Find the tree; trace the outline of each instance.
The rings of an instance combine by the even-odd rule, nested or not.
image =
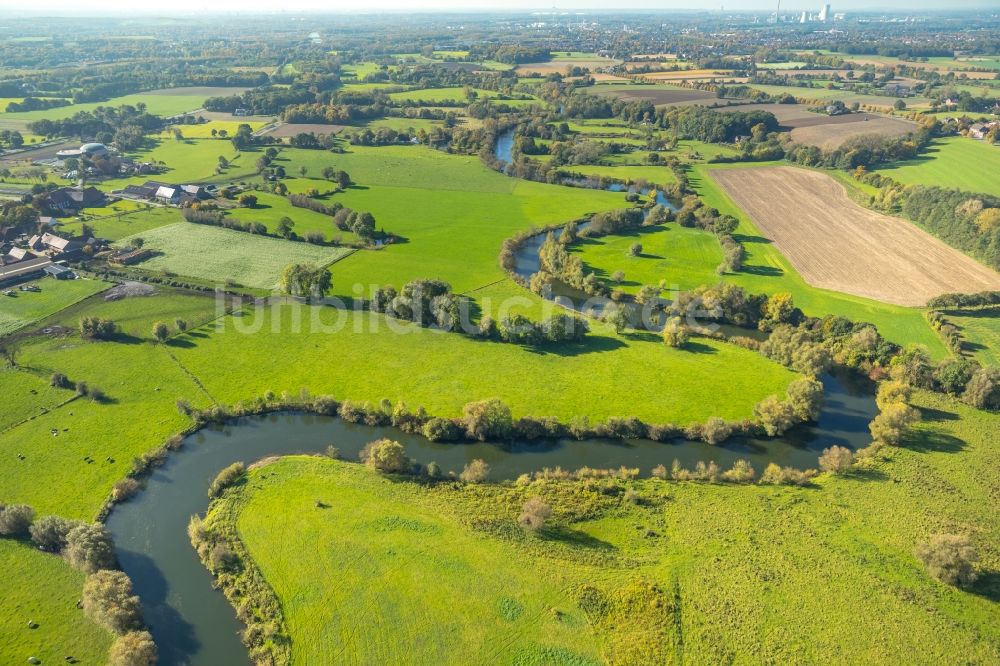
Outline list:
[[[911,389],[909,385],[899,380],[888,380],[880,383],[876,394],[876,403],[880,410],[884,409],[890,405],[898,403],[908,403],[911,397]]]
[[[768,436],[780,436],[795,424],[795,412],[789,403],[779,401],[776,395],[770,395],[755,405],[754,412],[756,418]]]
[[[988,367],[977,370],[970,379],[962,396],[963,401],[979,409],[1000,409],[1000,368]]]
[[[157,649],[150,633],[146,631],[131,631],[122,635],[113,643],[108,656],[108,666],[153,666],[157,660]]]
[[[536,531],[543,527],[545,523],[552,515],[552,508],[539,497],[532,497],[527,500],[523,506],[521,515],[519,516],[518,523],[524,528],[531,531]]]
[[[153,325],[152,332],[153,337],[159,342],[161,343],[165,342],[169,335],[169,329],[166,323],[159,321]]]
[[[853,464],[854,458],[853,452],[845,447],[835,445],[824,450],[819,458],[819,465],[821,470],[837,474],[847,470]]]
[[[324,267],[319,267],[301,264],[293,264],[285,267],[279,280],[279,290],[284,293],[293,296],[321,298],[328,292],[332,285],[332,278],[328,270]]]
[[[111,320],[88,316],[80,319],[79,326],[81,334],[84,338],[106,340],[113,336],[117,328],[116,324]]]
[[[643,248],[642,243],[635,242],[630,245],[629,250],[629,256],[636,257],[642,254]]]
[[[96,572],[88,576],[84,584],[82,596],[83,610],[89,618],[117,634],[140,628],[142,624],[141,607],[139,597],[133,594],[132,582],[124,572],[104,569]]]
[[[497,398],[482,401],[467,403],[463,409],[463,422],[468,437],[482,441],[489,439],[502,440],[506,439],[512,434],[513,423],[510,409]]]
[[[467,483],[481,483],[487,479],[490,471],[489,465],[481,459],[474,459],[464,467],[463,471],[459,475],[460,480]]]
[[[895,403],[886,406],[869,425],[869,429],[875,442],[880,444],[897,445],[901,442],[910,427],[920,419],[920,413],[915,409],[903,403]]]
[[[90,524],[84,523],[75,526],[67,534],[63,555],[71,566],[86,573],[92,573],[101,569],[108,569],[114,566],[115,558],[113,543],[110,535],[104,526],[97,524]]]
[[[249,193],[244,193],[238,198],[238,202],[242,207],[253,208],[257,206],[258,200],[257,196],[253,194]]]
[[[733,430],[732,426],[723,419],[716,417],[710,417],[702,427],[701,431],[702,437],[706,443],[713,445],[718,444],[724,441],[731,435]]]
[[[612,281],[616,283],[616,284],[620,284],[624,281],[625,277],[625,272],[621,270],[613,272],[612,276]]]
[[[29,531],[32,542],[40,549],[47,552],[56,553],[62,552],[67,544],[68,533],[74,528],[85,523],[78,520],[69,520],[56,516],[46,516],[32,523]]]
[[[689,334],[688,330],[679,317],[673,317],[666,322],[663,328],[662,333],[663,340],[666,345],[675,348],[681,348],[686,344]]]
[[[413,463],[406,455],[402,443],[384,438],[367,443],[358,456],[368,466],[385,473],[407,473],[411,468]]]
[[[188,324],[186,320],[180,318],[176,318],[174,323],[178,331],[183,332],[187,330]]]
[[[813,421],[817,419],[822,408],[824,400],[823,386],[821,382],[812,377],[807,377],[793,381],[788,388],[788,401],[796,417],[802,421]]]
[[[280,219],[275,232],[287,239],[291,238],[293,228],[295,225],[294,221],[289,216],[284,216]]]
[[[607,323],[613,326],[617,334],[622,334],[625,329],[629,324],[629,319],[627,309],[620,305],[612,304],[608,304],[605,309],[603,320]]]
[[[0,536],[17,537],[27,536],[34,517],[34,511],[29,505],[0,505]]]
[[[931,576],[949,585],[958,586],[967,586],[975,582],[978,576],[974,566],[978,556],[968,537],[963,535],[945,534],[932,535],[926,542],[917,545],[916,554]]]
[[[363,239],[369,239],[375,236],[376,221],[373,215],[368,212],[363,212],[356,216],[351,226],[351,230],[358,236]]]

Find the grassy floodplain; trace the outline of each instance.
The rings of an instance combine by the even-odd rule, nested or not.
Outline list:
[[[146,104],[148,113],[165,116],[173,116],[200,108],[208,97],[232,95],[242,92],[245,88],[209,87],[193,87],[191,88],[160,89],[113,98],[103,102],[75,104],[45,110],[1,113],[0,120],[17,120],[27,122],[43,119],[56,120],[70,117],[79,112],[92,110],[100,106],[111,107],[126,105]]]
[[[425,486],[386,479],[363,467],[321,458],[290,457],[256,469],[214,509],[213,516],[233,526],[281,601],[289,629],[293,664],[317,663],[338,654],[364,655],[361,660],[450,663],[486,655],[497,663],[698,663],[751,662],[816,663],[835,651],[845,662],[934,664],[955,662],[990,663],[1000,658],[1000,614],[992,575],[967,592],[931,580],[913,554],[913,545],[932,532],[974,525],[984,567],[992,572],[1000,561],[990,493],[1000,480],[993,464],[1000,417],[972,410],[940,396],[920,394],[915,401],[926,421],[908,442],[850,476],[821,479],[814,489],[707,485],[649,480],[632,483],[641,500],[634,505],[623,498],[624,484],[605,494],[570,483],[536,482],[527,486]],[[542,496],[556,512],[550,527],[535,535],[524,535],[514,524],[526,497]],[[362,615],[336,611],[363,606]]]
[[[14,289],[14,296],[7,296],[0,294],[0,336],[8,335],[20,329],[57,312],[108,287],[108,283],[98,280],[83,279],[70,281],[58,281],[53,278],[44,278],[32,282],[42,290],[38,292],[27,292]]]

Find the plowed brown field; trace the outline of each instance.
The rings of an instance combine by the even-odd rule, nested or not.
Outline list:
[[[823,173],[792,167],[758,167],[754,168],[714,169],[710,173],[735,203],[746,212],[763,235],[771,240],[809,284],[899,305],[916,306],[941,293],[1000,290],[1000,274],[970,258],[907,221],[868,210],[853,202],[841,184]]]

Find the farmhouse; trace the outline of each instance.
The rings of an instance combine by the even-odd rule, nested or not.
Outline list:
[[[0,255],[0,266],[8,265],[35,258],[35,256],[25,248],[10,247],[5,254]]]
[[[171,205],[182,205],[200,200],[211,198],[211,194],[203,187],[198,185],[179,185],[153,181],[148,181],[142,185],[129,185],[121,192],[126,196],[132,198],[158,202]]]
[[[64,239],[49,233],[33,236],[29,241],[29,247],[36,253],[48,255],[54,257],[71,254],[80,250],[81,246],[78,241]]]
[[[103,192],[93,187],[82,188],[76,187],[64,187],[49,193],[48,198],[51,207],[64,213],[75,212],[88,207],[103,207],[107,202],[106,197]]]
[[[46,267],[53,263],[49,258],[41,257],[37,257],[5,266],[0,266],[0,284],[4,284],[34,277],[41,275]]]
[[[64,265],[56,263],[51,263],[43,269],[44,273],[60,280],[67,279],[71,279],[75,278],[75,275],[71,269]]]

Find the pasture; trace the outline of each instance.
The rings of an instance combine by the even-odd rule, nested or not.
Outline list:
[[[545,61],[519,64],[514,70],[519,77],[530,76],[546,76],[554,73],[565,74],[568,69],[577,67],[593,71],[618,64],[622,61],[598,56],[592,53],[566,52],[552,52],[550,60]]]
[[[141,234],[146,247],[155,251],[155,256],[137,265],[141,270],[167,272],[222,284],[233,282],[250,288],[273,289],[285,266],[295,263],[326,265],[346,255],[346,250],[264,237],[217,227],[181,222],[145,231]],[[125,237],[119,244],[127,245],[131,237]]]
[[[613,178],[624,181],[630,181],[645,180],[653,184],[665,186],[675,182],[676,178],[671,170],[664,166],[636,165],[572,165],[559,168],[563,173],[581,174],[585,176],[593,176]]]
[[[432,104],[446,102],[460,102],[464,104],[477,99],[489,98],[499,103],[515,106],[541,104],[539,100],[530,96],[525,99],[505,99],[497,91],[482,89],[472,89],[474,96],[471,100],[466,95],[465,88],[425,88],[400,92],[390,93],[389,98],[396,102],[411,102]]]
[[[831,649],[850,662],[950,663],[956,660],[989,663],[999,659],[1000,616],[989,577],[967,592],[931,580],[913,554],[914,545],[946,525],[976,525],[974,538],[988,572],[1000,565],[990,494],[1000,479],[992,462],[1000,417],[975,411],[943,397],[920,393],[915,400],[926,422],[902,447],[846,476],[821,478],[812,489],[657,482],[611,483],[606,494],[573,483],[536,482],[526,486],[419,484],[382,476],[360,466],[318,457],[287,457],[252,470],[247,481],[215,506],[212,517],[233,528],[278,596],[287,619],[293,663],[315,663],[340,650],[376,661],[397,661],[403,656],[449,664],[452,655],[503,663],[509,655],[541,654],[544,647],[571,650],[573,656],[526,659],[524,663],[585,663],[596,656],[613,663],[726,662],[742,658],[761,663],[820,662]],[[538,534],[523,533],[514,524],[526,498],[540,496],[553,508],[554,518]],[[632,504],[620,496],[629,487],[640,499]],[[370,632],[372,618],[384,618],[379,633]],[[858,632],[858,626],[881,626],[880,632]],[[603,602],[599,614],[587,601],[595,597]]]
[[[234,136],[241,125],[246,124],[254,131],[261,129],[266,123],[259,121],[252,121],[244,122],[237,120],[213,120],[205,123],[193,124],[183,124],[174,126],[166,133],[168,137],[173,130],[179,130],[186,139],[200,139],[223,138],[217,136],[220,131],[224,131],[228,137]]]
[[[963,349],[967,350],[981,363],[985,365],[1000,366],[1000,309],[986,309],[963,312],[959,311],[946,311],[946,317],[949,322],[959,327],[961,334],[964,339]]]
[[[217,96],[224,96],[242,93],[246,88],[214,87],[183,87],[170,89],[160,89],[113,98],[103,102],[84,103],[44,110],[0,114],[0,120],[15,120],[27,122],[42,119],[56,120],[70,117],[81,111],[90,111],[100,106],[113,107],[142,103],[146,104],[148,113],[159,115],[172,116],[199,109],[207,98]]]
[[[715,170],[712,175],[735,203],[745,210],[764,235],[769,238],[808,282],[817,287],[835,290],[898,305],[920,306],[933,296],[950,292],[973,292],[1000,288],[1000,275],[937,239],[908,221],[880,214],[861,207],[850,199],[842,185],[823,173],[790,167]]]
[[[906,184],[946,187],[1000,196],[1000,150],[1000,146],[992,146],[982,142],[963,137],[947,137],[934,140],[927,150],[915,159],[878,168],[879,173]]]
[[[55,313],[108,287],[108,283],[99,280],[85,279],[62,281],[51,278],[42,278],[32,282],[41,288],[41,292],[25,292],[14,289],[14,296],[7,296],[0,294],[0,337],[8,335],[37,321]],[[5,286],[2,291],[8,290]]]
[[[346,126],[333,124],[301,123],[281,123],[264,133],[270,136],[281,138],[293,137],[301,133],[312,133],[318,136],[324,135],[339,134]]]

